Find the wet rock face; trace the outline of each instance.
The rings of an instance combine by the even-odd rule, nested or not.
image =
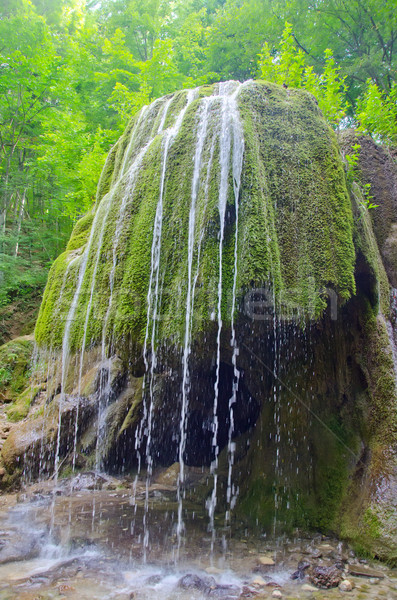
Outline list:
[[[374,198],[371,202],[378,205],[375,209],[371,210],[370,214],[376,238],[391,285],[395,288],[397,287],[397,167],[396,156],[391,150],[377,145],[372,139],[355,135],[353,131],[342,134],[341,141],[342,150],[346,153],[351,153],[353,144],[360,144],[357,176],[362,184],[370,184],[370,195]]]

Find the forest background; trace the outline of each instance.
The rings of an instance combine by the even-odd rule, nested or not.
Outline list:
[[[17,333],[28,332],[32,325],[51,263],[65,247],[75,221],[94,205],[97,182],[108,151],[120,135],[129,119],[144,105],[159,97],[176,90],[224,80],[262,78],[295,87],[303,87],[315,94],[325,115],[336,131],[351,126],[392,147],[397,141],[397,0],[31,0],[1,0],[0,12],[0,344]]]

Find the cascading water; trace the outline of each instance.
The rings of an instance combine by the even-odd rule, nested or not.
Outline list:
[[[109,193],[104,202],[100,206],[95,215],[89,239],[81,260],[76,289],[73,298],[66,320],[62,343],[62,359],[61,390],[59,404],[58,433],[55,454],[55,463],[54,470],[56,479],[58,476],[60,441],[62,420],[62,410],[69,364],[70,346],[70,335],[77,307],[80,297],[87,266],[89,255],[94,239],[95,235],[100,224],[99,238],[97,248],[96,258],[89,302],[84,325],[84,331],[86,331],[94,290],[96,269],[98,264],[105,226],[111,205],[112,193]],[[85,337],[84,341],[85,346]]]
[[[147,527],[147,517],[149,494],[149,485],[152,474],[153,462],[151,452],[151,446],[153,411],[154,400],[153,396],[154,374],[157,362],[156,351],[156,331],[160,290],[160,261],[165,183],[168,154],[169,150],[181,127],[187,108],[197,95],[197,90],[192,90],[187,93],[186,103],[177,118],[174,125],[165,131],[164,138],[163,158],[161,170],[160,189],[154,224],[151,259],[151,266],[147,302],[147,321],[143,353],[146,371],[144,376],[148,375],[149,381],[149,400],[144,399],[144,412],[142,423],[146,423],[147,438],[146,443],[146,459],[147,471],[145,495],[144,524],[144,551],[146,560],[146,550],[149,544],[149,531]],[[171,100],[167,104],[159,129],[159,133],[164,126]],[[141,440],[137,437],[137,447],[138,453]],[[148,361],[148,345],[150,337],[150,356]]]
[[[106,345],[108,333],[108,325],[113,303],[114,286],[118,257],[118,252],[122,238],[122,231],[126,216],[126,211],[134,196],[135,184],[144,159],[156,136],[162,132],[172,98],[161,107],[160,116],[162,121],[157,129],[156,125],[157,121],[155,108],[156,102],[152,105],[147,120],[153,118],[153,125],[148,140],[132,161],[128,169],[126,176],[125,188],[116,222],[112,251],[112,265],[109,277],[109,297],[108,306],[103,323],[102,332],[101,350],[102,364],[105,365],[106,355]],[[105,371],[103,384],[100,391],[100,396],[103,400],[100,403],[99,409],[97,439],[97,450],[96,469],[99,470],[101,466],[101,459],[100,455],[102,443],[106,434],[106,409],[108,405],[110,391],[110,383],[112,368],[111,337],[109,335],[109,345],[110,349],[107,368]],[[144,106],[139,115],[136,124],[133,130],[120,173],[120,177],[124,177],[127,162],[133,149],[136,139],[142,138],[143,133],[140,129],[148,108]],[[78,380],[81,381],[82,374],[83,360],[81,360],[81,369]]]
[[[213,422],[213,431],[212,444],[214,455],[211,465],[211,473],[213,477],[213,490],[207,505],[210,521],[209,526],[214,542],[215,534],[214,516],[217,503],[217,490],[218,476],[217,472],[219,448],[218,443],[218,411],[221,347],[222,320],[223,248],[226,207],[228,195],[228,182],[231,159],[232,141],[234,139],[232,166],[233,183],[235,200],[236,222],[233,287],[232,316],[232,330],[233,362],[234,372],[233,393],[229,403],[230,421],[230,427],[232,427],[233,416],[232,412],[238,385],[238,373],[236,361],[238,351],[235,338],[234,321],[234,315],[236,295],[237,268],[238,228],[238,200],[240,185],[244,144],[238,112],[236,99],[240,86],[233,82],[224,85],[220,83],[219,94],[222,98],[220,144],[220,180],[218,206],[220,223],[219,246],[219,266],[217,314],[218,325],[216,359],[216,377],[214,387]],[[233,456],[231,443],[232,431],[230,428],[229,443],[230,452],[229,463],[230,490],[231,488],[231,473]]]
[[[214,97],[203,99],[200,112],[198,116],[199,122],[197,134],[197,142],[194,159],[194,168],[192,185],[191,202],[189,217],[188,244],[188,275],[184,341],[183,358],[182,401],[181,408],[180,431],[180,437],[178,454],[179,464],[178,487],[177,497],[178,499],[178,522],[177,526],[178,546],[180,546],[183,529],[183,488],[185,480],[184,465],[184,456],[186,441],[186,423],[189,386],[189,358],[190,352],[192,316],[194,301],[194,286],[195,280],[192,275],[196,217],[196,207],[201,171],[202,153],[207,133],[209,113]],[[211,164],[209,163],[208,169],[211,170]]]

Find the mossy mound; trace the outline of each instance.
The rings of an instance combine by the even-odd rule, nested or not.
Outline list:
[[[154,221],[159,199],[167,130],[157,133],[164,119],[164,128],[174,125],[182,110],[186,110],[181,126],[168,151],[162,211],[161,258],[158,276],[162,292],[157,309],[158,316],[157,341],[183,342],[188,275],[188,236],[195,151],[204,98],[220,92],[216,85],[197,89],[194,100],[187,106],[187,92],[180,92],[157,101],[135,117],[108,157],[98,189],[98,201],[93,213],[83,218],[76,226],[66,252],[58,258],[51,270],[35,332],[38,345],[46,347],[61,347],[67,319],[73,318],[69,333],[71,348],[80,348],[84,338],[87,345],[99,343],[104,333],[107,339],[131,339],[142,347],[147,319],[147,300],[151,268]],[[355,291],[352,213],[335,136],[324,120],[313,97],[302,90],[289,90],[264,82],[249,82],[241,86],[237,99],[245,147],[238,210],[237,261],[234,256],[237,220],[231,167],[229,175],[222,260],[222,316],[226,325],[231,319],[231,296],[236,261],[238,297],[242,298],[246,290],[270,284],[277,305],[293,306],[303,314],[320,317],[327,303],[326,289],[332,287],[343,302]],[[210,105],[208,123],[202,151],[192,262],[195,275],[193,330],[194,337],[211,328],[218,295],[220,214],[218,206],[222,136],[222,97],[218,96]],[[141,158],[137,159],[150,138],[152,142]],[[72,315],[68,314],[74,301],[78,302]],[[138,170],[134,171],[137,160],[141,161]]]

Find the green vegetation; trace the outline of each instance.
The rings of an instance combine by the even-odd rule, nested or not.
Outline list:
[[[33,340],[28,336],[23,338],[18,338],[0,347],[0,399],[4,402],[13,402],[27,386],[29,380],[31,359],[33,348]]]
[[[244,86],[240,91],[239,102],[245,142],[245,154],[240,201],[238,287],[242,294],[253,286],[260,287],[271,281],[278,302],[287,291],[302,315],[320,316],[328,304],[321,290],[332,286],[345,301],[355,292],[354,272],[353,218],[336,139],[310,94],[302,90],[287,90],[278,85],[259,81]],[[134,183],[134,193],[126,206],[118,244],[114,250],[115,231],[128,184],[126,177],[118,177],[132,134],[129,127],[116,149],[111,189],[98,205],[94,223],[89,216],[77,223],[67,249],[55,262],[51,270],[36,328],[36,339],[40,346],[60,347],[74,292],[79,288],[79,297],[70,330],[72,349],[81,346],[88,311],[87,345],[101,340],[106,314],[109,340],[114,336],[143,343],[147,314],[146,301],[150,277],[152,237],[161,173],[161,136],[156,137],[146,154]],[[160,279],[164,290],[157,310],[161,318],[158,324],[158,341],[182,342],[187,288],[188,226],[196,126],[200,117],[198,101],[193,101],[187,110],[181,129],[170,150],[164,188]],[[212,149],[212,134],[219,128],[220,102],[215,102],[208,125],[209,131],[203,152],[203,163],[208,179],[208,195],[203,185],[197,199],[197,217],[203,236],[200,258],[194,257],[193,266],[200,282],[196,293],[193,331],[198,334],[211,328],[211,315],[217,303],[217,274],[219,262],[219,217],[218,200],[219,178],[219,140]],[[233,280],[235,233],[235,222],[232,217],[226,224],[223,251],[223,318],[226,323],[231,317],[227,305]],[[171,97],[170,114],[174,120],[186,102],[186,92],[182,91]],[[100,257],[111,257],[115,250],[117,255],[111,311],[107,314],[109,303],[108,284],[113,262]],[[144,127],[150,130],[157,121],[167,99],[155,104]],[[228,211],[234,210],[233,187],[229,186]],[[78,284],[81,263],[87,265],[80,288]],[[133,147],[137,153],[144,142],[138,139]],[[95,294],[91,291],[95,279]]]
[[[259,77],[291,87],[302,87],[315,95],[323,112],[334,127],[354,125],[379,140],[395,143],[397,139],[397,97],[395,47],[397,33],[397,17],[394,0],[324,0],[314,4],[306,0],[162,0],[32,0],[7,1],[0,8],[0,251],[0,307],[42,291],[50,264],[64,249],[76,220],[90,209],[95,201],[96,187],[107,153],[133,115],[145,104],[163,95],[177,90],[234,78],[241,81]],[[110,183],[103,177],[102,190]]]

